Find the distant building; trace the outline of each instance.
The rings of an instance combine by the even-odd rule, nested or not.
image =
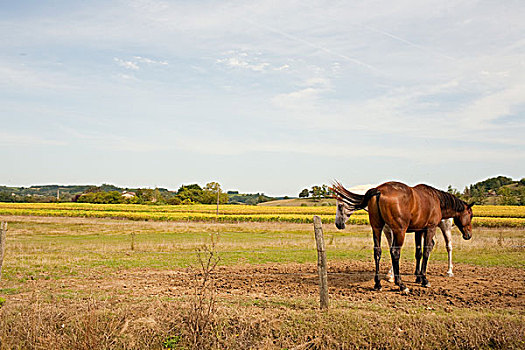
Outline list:
[[[122,193],[122,197],[127,198],[125,199],[130,199],[136,197],[136,193],[135,192],[125,191]]]

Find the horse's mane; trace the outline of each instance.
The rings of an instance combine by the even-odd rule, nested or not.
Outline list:
[[[423,185],[427,189],[436,196],[439,200],[441,209],[451,209],[457,212],[461,212],[466,208],[468,204],[464,201],[449,193],[435,188],[431,186],[427,185]]]

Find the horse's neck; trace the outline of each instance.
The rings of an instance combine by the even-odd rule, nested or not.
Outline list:
[[[458,216],[458,212],[453,209],[447,208],[445,209],[441,209],[442,215],[442,219],[454,218],[454,217]]]

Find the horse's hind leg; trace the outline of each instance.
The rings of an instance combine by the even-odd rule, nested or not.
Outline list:
[[[375,282],[374,289],[379,291],[382,287],[381,288],[381,283],[379,277],[379,269],[382,250],[381,252],[381,234],[382,228],[374,227],[373,228],[374,252],[375,268],[376,266],[374,280]]]
[[[453,275],[452,252],[452,233],[451,235],[452,221],[448,219],[446,220],[442,220],[439,225],[439,227],[442,231],[446,246],[446,248],[448,255],[448,267],[447,276],[450,277],[455,276]]]
[[[415,234],[415,246],[416,270],[415,268],[416,283],[420,283],[421,281],[421,271],[420,264],[422,256],[422,236],[424,231],[416,231]]]
[[[428,228],[425,233],[424,236],[423,259],[421,270],[421,282],[423,287],[429,287],[430,285],[426,277],[426,273],[428,261],[429,257],[434,245],[434,242],[433,238],[435,233],[435,227],[433,228]]]
[[[405,293],[409,292],[409,290],[402,281],[400,273],[399,264],[401,249],[404,242],[405,234],[405,230],[396,230],[398,231],[393,230],[393,243],[390,249],[391,254],[392,264],[394,271],[395,284],[399,286],[401,292]]]
[[[388,242],[389,248],[392,247],[393,241],[393,233],[389,226],[387,225],[385,225],[383,229],[383,231]],[[394,276],[393,269],[393,265],[391,264],[390,268],[386,276],[388,282],[394,282]]]

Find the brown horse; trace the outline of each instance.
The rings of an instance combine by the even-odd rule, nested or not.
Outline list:
[[[472,237],[472,204],[468,204],[449,193],[441,191],[430,186],[422,184],[413,187],[397,182],[388,182],[370,189],[363,196],[353,193],[344,188],[340,183],[336,182],[331,188],[337,201],[336,225],[338,229],[343,229],[348,218],[354,211],[368,207],[369,219],[373,231],[374,245],[374,256],[376,268],[375,275],[375,289],[380,291],[381,287],[379,276],[379,264],[381,256],[381,233],[386,223],[391,228],[393,235],[393,243],[390,250],[394,272],[395,282],[404,293],[409,291],[403,283],[399,271],[399,259],[406,232],[415,232],[416,250],[416,282],[420,282],[425,287],[429,286],[426,274],[428,259],[434,245],[433,238],[437,227],[442,219],[452,218],[466,241]],[[424,238],[423,252],[421,252],[421,239]],[[421,256],[423,260],[420,267]]]

